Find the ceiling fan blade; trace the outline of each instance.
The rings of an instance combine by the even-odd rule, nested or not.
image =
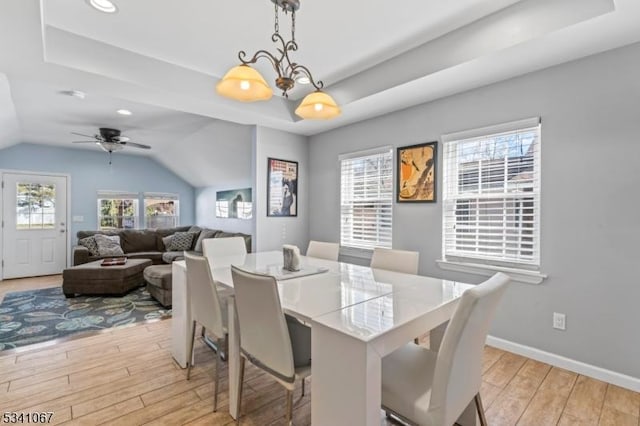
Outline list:
[[[113,140],[119,142],[129,142],[130,140],[130,138],[125,136],[116,136],[118,137],[114,137]]]
[[[119,144],[123,145],[130,146],[143,149],[151,149],[151,146],[146,145],[133,142],[122,142]]]
[[[71,134],[75,135],[80,136],[91,138],[97,138],[97,136],[95,135],[88,135],[75,132],[71,132]]]
[[[92,141],[73,141],[70,143],[99,143],[99,141],[94,140]]]

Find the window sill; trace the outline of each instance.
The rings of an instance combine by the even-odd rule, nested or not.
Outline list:
[[[486,276],[490,276],[497,272],[503,272],[510,276],[515,281],[528,284],[536,285],[540,284],[547,278],[546,274],[536,271],[482,264],[473,263],[442,260],[436,260],[436,261],[441,269],[445,270],[475,274]]]

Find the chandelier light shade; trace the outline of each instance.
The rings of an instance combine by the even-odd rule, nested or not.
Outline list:
[[[247,102],[266,100],[270,99],[272,95],[272,90],[267,84],[264,78],[254,69],[250,65],[254,64],[261,58],[267,59],[273,67],[276,73],[275,86],[282,90],[282,95],[288,99],[288,92],[294,87],[296,82],[310,84],[317,90],[306,96],[295,111],[298,116],[305,119],[330,119],[338,116],[342,112],[336,103],[329,95],[322,91],[324,84],[321,80],[315,81],[309,69],[304,65],[290,61],[289,53],[297,51],[298,45],[295,39],[295,15],[300,6],[299,0],[271,0],[275,7],[274,32],[271,38],[273,42],[279,45],[276,49],[277,53],[273,54],[266,50],[258,50],[250,59],[244,50],[237,53],[241,64],[229,70],[216,86],[217,94],[236,100]],[[279,15],[280,9],[286,14],[291,14],[291,39],[287,41],[279,34]]]
[[[226,74],[218,83],[216,87],[217,93],[221,95],[238,101],[249,102],[267,100],[272,97],[273,91],[259,72],[247,65],[243,64],[232,68]]]
[[[341,111],[333,98],[324,92],[318,90],[311,93],[305,97],[295,111],[296,115],[304,119],[331,119],[340,115]]]

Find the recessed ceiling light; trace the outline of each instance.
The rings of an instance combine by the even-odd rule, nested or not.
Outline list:
[[[132,115],[132,112],[128,110],[124,109],[120,109],[116,111],[118,114],[128,116]]]
[[[116,5],[112,1],[108,0],[86,0],[88,4],[97,10],[106,13],[116,13],[118,9]]]
[[[305,85],[310,83],[310,81],[309,77],[305,76],[301,76],[296,79],[296,82],[300,84]]]

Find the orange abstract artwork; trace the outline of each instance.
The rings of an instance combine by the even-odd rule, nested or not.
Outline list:
[[[397,202],[436,202],[436,163],[437,157],[436,148],[437,142],[431,142],[422,144],[398,148],[397,151]]]

